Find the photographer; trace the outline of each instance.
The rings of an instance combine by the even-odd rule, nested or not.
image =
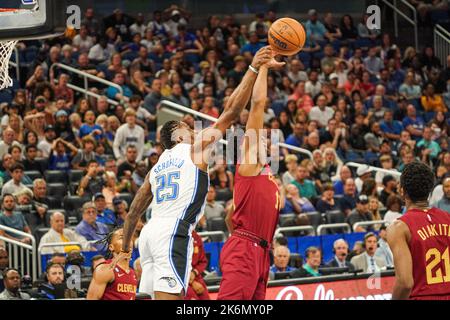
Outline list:
[[[81,179],[77,192],[77,194],[81,197],[85,196],[89,197],[93,197],[97,193],[101,193],[104,185],[103,172],[103,167],[100,167],[96,160],[90,160],[87,165],[86,171],[86,175]]]
[[[75,289],[69,289],[67,285],[65,270],[63,265],[56,263],[49,263],[46,268],[45,278],[46,282],[41,284],[38,288],[38,297],[41,299],[55,300],[56,299],[65,299],[76,298],[85,296],[84,293]]]

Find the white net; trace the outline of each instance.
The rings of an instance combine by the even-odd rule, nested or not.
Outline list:
[[[13,82],[9,75],[9,62],[14,48],[17,42],[16,40],[10,40],[6,41],[0,41],[0,90],[4,89],[8,87],[12,86]]]

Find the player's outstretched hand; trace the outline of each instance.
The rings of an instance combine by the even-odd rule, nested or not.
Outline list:
[[[271,58],[266,64],[266,66],[270,69],[279,69],[283,67],[286,63],[284,62],[280,62],[276,60],[276,55],[278,54],[274,51],[273,50],[271,54]]]
[[[270,46],[267,46],[263,47],[257,51],[254,57],[251,65],[255,68],[258,69],[263,65],[270,61],[272,58],[272,50]]]
[[[120,261],[125,260],[131,260],[131,249],[130,252],[124,252],[122,251],[114,257],[110,265],[113,269]]]

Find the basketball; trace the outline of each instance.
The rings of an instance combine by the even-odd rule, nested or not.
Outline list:
[[[301,23],[292,18],[284,17],[286,18],[281,18],[275,21],[271,26],[268,33],[268,41],[273,50],[282,55],[289,56],[296,54],[302,49],[305,43],[306,39],[306,33],[304,28]]]

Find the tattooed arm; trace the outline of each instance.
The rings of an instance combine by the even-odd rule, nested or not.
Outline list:
[[[151,186],[149,181],[150,171],[146,177],[143,185],[139,188],[133,201],[130,207],[129,213],[125,219],[123,235],[123,239],[122,252],[129,252],[131,248],[129,246],[134,233],[138,222],[141,216],[143,215],[153,199],[153,195],[151,191]]]

